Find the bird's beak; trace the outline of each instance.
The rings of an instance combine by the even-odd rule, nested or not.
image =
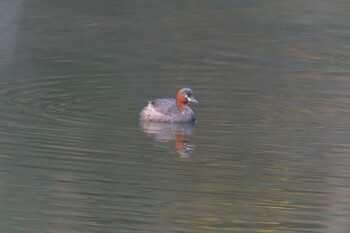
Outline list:
[[[198,103],[198,101],[193,97],[187,97],[187,100],[190,102]]]

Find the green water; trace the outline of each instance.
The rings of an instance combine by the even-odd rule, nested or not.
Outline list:
[[[350,197],[350,126],[350,86],[349,5],[343,1],[159,1],[27,0],[3,0],[0,5],[0,232],[230,232],[349,232]],[[138,114],[149,99],[174,96],[181,87],[191,87],[199,103],[191,106],[199,119],[195,125],[139,124]]]

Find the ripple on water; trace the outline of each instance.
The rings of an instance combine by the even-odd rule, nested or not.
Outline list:
[[[22,79],[6,82],[2,82],[2,90],[0,94],[3,104],[3,108],[7,108],[7,111],[3,111],[9,118],[12,113],[14,117],[16,116],[25,116],[29,117],[33,120],[38,119],[42,119],[58,121],[70,121],[75,124],[92,123],[95,118],[103,117],[103,113],[105,118],[112,118],[114,113],[111,113],[114,109],[116,101],[112,98],[123,94],[122,88],[118,90],[114,85],[113,89],[109,84],[101,85],[100,78],[107,82],[113,82],[113,79],[109,76],[95,77],[97,76],[85,77],[59,76],[54,77],[43,77],[32,79]],[[118,93],[113,95],[110,93]]]
[[[127,130],[136,132],[136,128],[133,129],[121,123],[130,119],[125,117],[130,109],[119,107],[115,100],[124,94],[122,88],[116,89],[115,80],[108,75],[98,77],[94,76],[83,77],[59,76],[9,80],[1,82],[2,88],[0,92],[1,106],[1,136],[0,143],[6,145],[2,148],[11,154],[20,155],[13,148],[17,147],[30,151],[32,156],[56,156],[57,154],[74,156],[90,154],[105,154],[110,156],[115,153],[116,146],[120,146],[125,140],[134,141],[124,132]],[[127,149],[119,148],[126,153],[130,153]],[[101,141],[99,145],[95,145],[96,141]],[[114,120],[117,115],[118,121]]]

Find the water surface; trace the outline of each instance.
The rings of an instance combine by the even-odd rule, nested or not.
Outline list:
[[[350,59],[348,4],[343,1],[215,1],[96,1],[6,0],[0,3],[0,175],[0,226],[3,232],[347,232],[349,228],[350,203],[349,199],[350,129],[349,63]],[[159,97],[173,97],[181,87],[191,87],[199,103],[191,106],[199,121],[194,125],[139,124],[138,113],[147,101]]]

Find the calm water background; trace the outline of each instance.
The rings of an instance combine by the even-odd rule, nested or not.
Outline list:
[[[350,232],[350,67],[350,5],[345,1],[272,1],[155,1],[33,0],[1,0],[0,8],[0,232],[240,232]],[[180,87],[192,87],[199,104],[191,106],[199,119],[195,126],[139,125],[137,112],[152,98],[174,96]]]

